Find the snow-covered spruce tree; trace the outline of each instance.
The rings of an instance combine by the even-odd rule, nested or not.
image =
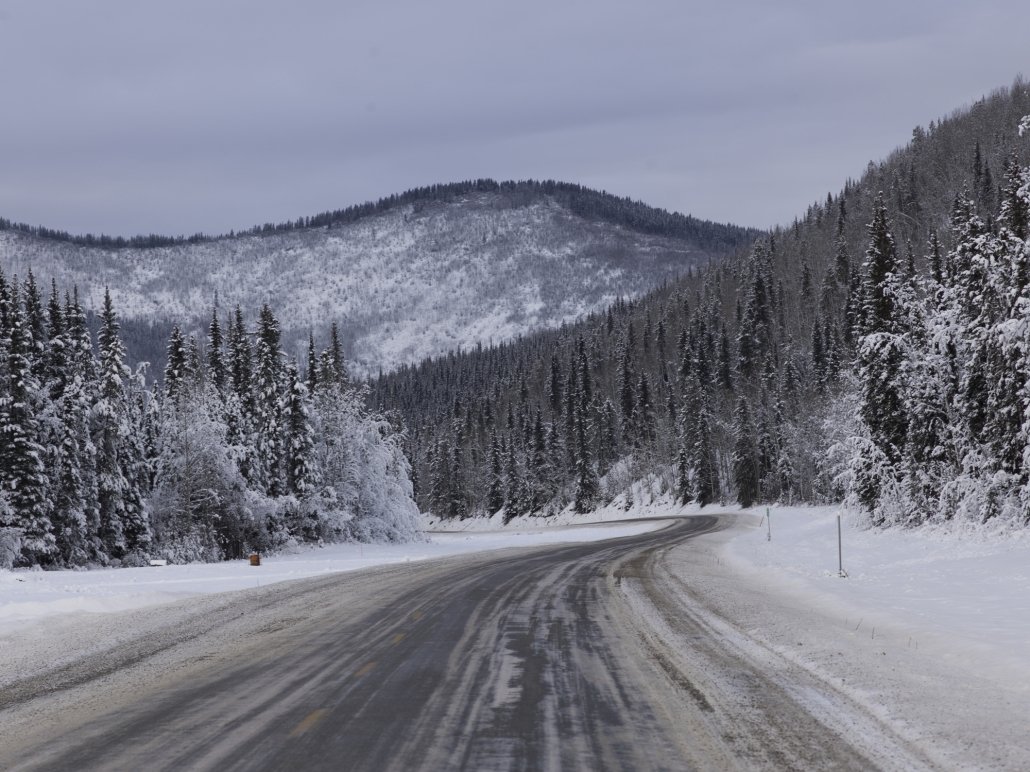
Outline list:
[[[881,193],[874,207],[873,219],[869,227],[870,240],[863,266],[862,304],[858,364],[861,397],[859,409],[872,443],[877,450],[875,462],[867,457],[865,467],[856,471],[859,502],[874,513],[881,494],[887,485],[886,475],[896,480],[906,442],[909,419],[905,407],[904,364],[908,355],[899,303],[900,271],[894,238],[890,230],[886,207]],[[876,514],[877,521],[882,521],[882,515]]]
[[[777,463],[781,453],[782,439],[781,434],[785,427],[784,416],[777,414],[767,383],[763,382],[757,403],[754,440],[756,469],[759,479],[760,498],[769,501],[776,501],[782,493],[781,482],[777,467]],[[766,374],[766,381],[771,380],[771,374]],[[736,436],[734,432],[735,445]]]
[[[447,517],[447,506],[450,495],[450,447],[446,437],[441,436],[433,447],[427,449],[427,464],[429,472],[429,480],[428,497],[429,509],[440,517]]]
[[[683,349],[680,369],[683,392],[682,400],[683,408],[679,413],[677,438],[676,473],[675,491],[677,500],[681,503],[688,503],[693,500],[695,471],[693,463],[693,444],[697,426],[699,398],[697,392],[699,387],[687,363],[692,359],[688,348]]]
[[[286,369],[286,381],[287,391],[283,407],[283,413],[286,424],[286,477],[287,489],[289,493],[300,498],[307,496],[314,490],[318,483],[312,463],[314,435],[308,408],[308,392],[300,378],[295,363],[290,363]]]
[[[492,515],[504,507],[505,500],[504,491],[504,473],[498,436],[495,428],[491,428],[490,474],[489,487],[487,495],[487,514]]]
[[[172,330],[167,347],[166,365],[163,380],[165,397],[177,401],[185,391],[189,390],[193,377],[187,345],[179,326],[175,325]]]
[[[646,374],[642,374],[639,379],[636,391],[636,397],[634,401],[634,411],[633,422],[635,429],[635,434],[641,447],[649,450],[653,448],[657,438],[657,432],[655,412],[652,400],[651,389]]]
[[[698,385],[694,392],[693,408],[695,416],[693,423],[693,437],[691,438],[689,455],[693,472],[692,499],[702,507],[717,500],[720,495],[720,488],[718,472],[718,464],[712,436],[712,418],[707,392],[704,386]]]
[[[837,285],[845,291],[849,288],[851,275],[851,261],[846,234],[847,215],[845,199],[842,195],[839,199],[839,209],[838,214],[833,272]]]
[[[10,569],[18,565],[22,558],[22,528],[6,524],[16,522],[17,516],[8,498],[6,491],[0,490],[0,569]]]
[[[54,283],[47,308],[47,345],[43,379],[46,407],[41,416],[45,438],[46,464],[50,473],[54,505],[52,520],[59,561],[65,565],[81,565],[93,561],[102,562],[102,548],[97,537],[99,518],[97,493],[95,483],[95,454],[89,434],[88,416],[92,401],[72,360],[65,313]]]
[[[46,363],[46,353],[48,345],[48,339],[45,313],[41,295],[33,273],[30,267],[27,273],[27,277],[24,287],[24,308],[25,324],[32,341],[29,357],[30,368],[37,383],[44,383]],[[37,411],[42,407],[42,400],[36,406]]]
[[[821,320],[817,317],[812,330],[811,356],[813,373],[817,390],[822,391],[825,386],[827,378],[827,361],[826,354],[824,350],[824,338]]]
[[[531,481],[530,502],[530,511],[534,514],[539,514],[553,497],[555,493],[552,482],[552,474],[546,443],[546,434],[543,423],[542,412],[538,407],[533,422],[531,445],[528,455],[528,476]]]
[[[521,462],[513,439],[509,438],[507,443],[506,460],[504,518],[506,523],[515,517],[526,514],[530,511],[530,498],[525,479],[525,469]]]
[[[224,355],[224,338],[221,325],[218,317],[217,308],[212,310],[212,317],[208,328],[207,345],[207,371],[208,377],[218,396],[224,400],[228,381]]]
[[[771,281],[770,253],[761,241],[756,243],[746,267],[748,277],[745,292],[744,306],[737,337],[737,369],[746,380],[755,378],[771,346],[771,313],[769,292]]]
[[[154,445],[155,431],[154,422],[157,415],[157,401],[152,391],[148,388],[147,377],[149,363],[143,362],[127,378],[125,384],[127,423],[131,430],[127,436],[123,455],[124,463],[124,472],[131,485],[145,500],[152,494],[156,453]]]
[[[688,503],[692,498],[693,493],[692,474],[689,452],[685,444],[681,439],[679,449],[677,453],[675,467],[675,486],[674,488],[676,500],[681,503]]]
[[[564,401],[562,415],[562,429],[564,441],[565,458],[563,464],[565,469],[573,469],[576,463],[575,446],[577,405],[579,401],[578,390],[578,379],[577,368],[574,360],[569,362],[566,381],[564,387]]]
[[[623,447],[629,449],[637,446],[638,440],[634,424],[635,400],[633,364],[630,347],[632,339],[632,325],[629,325],[625,344],[621,355],[619,397],[619,401],[622,418],[621,431]]]
[[[562,399],[563,391],[562,384],[563,380],[560,362],[557,352],[553,352],[550,361],[547,398],[552,421],[556,421],[562,415]]]
[[[309,394],[314,394],[318,388],[318,375],[319,365],[318,356],[315,344],[313,332],[309,331],[309,337],[306,361],[306,376],[307,380],[306,384]]]
[[[576,466],[575,508],[576,512],[584,513],[592,511],[598,504],[599,482],[593,464],[592,454],[586,438],[587,432],[586,422],[582,419],[577,421],[576,438],[576,453],[577,457]]]
[[[455,417],[452,422],[452,435],[449,480],[449,498],[447,502],[447,516],[456,519],[465,519],[469,513],[467,501],[468,496],[465,445],[463,428],[459,419]]]
[[[126,381],[131,373],[124,361],[125,353],[119,334],[119,326],[109,292],[105,292],[98,343],[100,363],[99,372],[99,398],[91,410],[91,429],[97,452],[96,456],[100,522],[100,537],[110,557],[120,559],[130,556],[140,559],[145,554],[150,543],[150,530],[141,492],[132,473],[140,460],[132,457],[132,452],[136,447],[131,438],[142,429],[130,420],[129,400],[126,394]]]
[[[741,506],[750,508],[760,497],[759,472],[755,449],[755,428],[752,422],[746,399],[742,395],[738,400],[734,430],[735,440],[733,458],[733,470],[738,500]]]
[[[41,382],[47,390],[48,396],[53,400],[58,400],[66,388],[71,376],[69,351],[70,345],[66,332],[68,327],[55,280],[51,287],[51,292],[47,306],[47,345]]]
[[[253,354],[240,307],[236,306],[230,320],[227,338],[227,386],[223,406],[228,442],[241,473],[250,485],[254,484],[258,476],[259,463],[257,463],[254,421],[253,368],[252,358]]]
[[[257,452],[256,459],[256,479],[262,486],[266,494],[274,498],[285,493],[285,458],[284,425],[281,404],[285,371],[282,358],[280,325],[267,304],[262,307],[258,322],[253,393]]]
[[[567,477],[564,471],[564,460],[566,456],[565,444],[560,425],[556,423],[551,423],[548,428],[546,440],[548,458],[549,460],[548,467],[552,476],[550,483],[551,487],[555,492],[555,497],[549,507],[553,512],[562,509],[569,503],[571,497]]]
[[[577,512],[583,513],[591,511],[596,507],[599,499],[599,482],[595,468],[590,439],[591,435],[591,379],[584,346],[580,340],[580,374],[577,405],[575,407],[575,459],[576,483],[574,507]]]
[[[98,481],[97,448],[91,433],[91,413],[98,389],[96,361],[84,311],[79,303],[77,289],[70,296],[66,293],[64,305],[66,359],[69,376],[65,405],[67,410],[66,425],[79,438],[78,459],[78,476],[81,481],[85,522],[85,556],[88,561],[106,562],[108,557],[100,537],[100,503]]]
[[[331,379],[344,389],[350,386],[350,378],[340,340],[337,322],[332,322],[330,329],[330,341],[326,351],[326,359],[331,369]]]
[[[789,505],[804,495],[805,500],[820,501],[814,491],[813,478],[815,478],[814,461],[805,449],[815,445],[807,440],[811,430],[805,425],[808,421],[796,422],[787,419],[782,403],[778,401],[776,406],[777,424],[780,435],[774,467],[766,477],[775,480],[776,500]]]
[[[598,472],[602,475],[606,474],[619,457],[618,426],[615,409],[610,399],[606,399],[603,403],[600,410],[598,433]],[[556,481],[552,479],[552,488]]]
[[[5,359],[0,374],[4,379],[0,389],[0,489],[5,499],[4,512],[0,527],[17,536],[21,553],[16,562],[25,565],[52,563],[58,556],[51,518],[53,507],[51,482],[43,462],[44,449],[40,443],[40,426],[33,408],[41,400],[40,387],[32,372],[33,341],[15,281],[8,285],[0,275],[0,354]]]

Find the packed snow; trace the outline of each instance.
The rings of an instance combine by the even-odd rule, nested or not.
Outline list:
[[[642,522],[556,527],[537,522],[509,528],[502,532],[432,533],[426,543],[382,544],[345,543],[299,548],[294,553],[262,556],[260,567],[252,567],[247,560],[111,569],[45,571],[39,570],[0,570],[0,630],[73,612],[111,612],[180,600],[189,596],[237,590],[290,580],[393,563],[431,559],[496,549],[601,540],[644,533],[668,524],[662,520]]]
[[[974,668],[982,675],[1017,682],[1030,689],[1030,536],[1025,531],[980,533],[967,529],[869,529],[857,513],[842,511],[842,557],[846,579],[838,575],[837,507],[771,508],[771,537],[764,506],[750,510],[737,535],[723,544],[719,556],[744,577],[834,616],[854,634],[882,641],[884,646],[912,648],[964,668]]]

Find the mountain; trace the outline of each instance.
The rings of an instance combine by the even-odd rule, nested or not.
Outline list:
[[[951,517],[1030,523],[1030,273],[1030,246],[1026,236],[1030,194],[1030,139],[1028,86],[1019,81],[913,133],[910,141],[833,194],[817,200],[795,220],[727,258],[644,296],[570,326],[487,349],[434,358],[377,379],[372,396],[378,409],[396,412],[407,425],[420,507],[451,518],[503,509],[507,514],[544,513],[572,504],[582,512],[626,492],[632,482],[646,479],[654,493],[673,491],[684,501],[827,502],[846,498],[872,513],[873,522],[914,524]]]
[[[386,370],[435,354],[513,339],[519,335],[575,321],[610,304],[618,297],[635,297],[708,263],[756,237],[756,231],[697,220],[568,183],[475,181],[417,189],[373,203],[218,237],[193,236],[189,238],[77,236],[0,220],[0,264],[9,275],[33,272],[41,284],[54,277],[61,286],[77,285],[87,310],[99,309],[106,287],[120,312],[131,356],[162,366],[167,335],[173,322],[198,332],[205,328],[212,307],[254,309],[267,302],[282,321],[285,347],[298,356],[310,330],[321,338],[331,322],[338,321],[348,356],[359,372]]]

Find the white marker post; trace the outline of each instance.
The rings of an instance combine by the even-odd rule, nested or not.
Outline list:
[[[840,578],[846,578],[847,574],[844,570],[842,564],[842,538],[841,517],[838,513],[837,518],[838,544],[838,574]]]
[[[770,511],[768,506],[766,510],[767,532],[767,541],[771,541],[771,520]]]

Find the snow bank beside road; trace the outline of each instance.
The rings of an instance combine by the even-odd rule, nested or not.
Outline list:
[[[440,532],[464,532],[503,531],[508,532],[545,527],[567,526],[602,525],[623,521],[696,515],[706,515],[741,512],[739,506],[712,504],[702,508],[694,504],[680,504],[671,493],[651,495],[642,483],[633,486],[634,494],[631,504],[627,507],[624,495],[619,495],[608,505],[587,513],[575,513],[571,504],[563,510],[553,515],[520,515],[505,525],[501,512],[488,517],[476,517],[463,520],[446,520],[423,514],[422,529]]]
[[[169,602],[195,595],[243,589],[283,581],[400,562],[430,559],[504,548],[600,540],[643,533],[666,525],[660,521],[640,522],[570,528],[535,525],[507,529],[502,533],[436,533],[428,543],[390,544],[335,544],[320,548],[302,548],[295,553],[262,557],[261,567],[252,567],[244,560],[207,564],[172,565],[159,567],[50,571],[32,570],[0,570],[0,632],[46,618],[77,612],[111,612]]]
[[[855,634],[883,640],[885,645],[918,648],[931,655],[1006,681],[1015,678],[1030,689],[1030,534],[963,535],[931,530],[864,530],[843,516],[843,565],[848,578],[837,577],[837,507],[817,508],[771,508],[772,540],[767,542],[767,524],[761,522],[766,508],[750,510],[737,535],[724,544],[719,556],[738,571],[835,616]]]

